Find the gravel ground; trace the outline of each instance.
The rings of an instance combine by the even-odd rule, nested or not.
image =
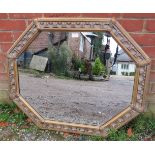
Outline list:
[[[19,128],[15,126],[16,127],[11,126],[0,128],[0,141],[18,141],[16,140],[21,141],[60,141],[65,140],[63,136],[60,132],[51,131],[47,130],[42,130],[37,127],[34,125],[27,125],[29,126],[24,126]]]
[[[45,118],[55,120],[61,121],[78,123],[94,125],[99,125],[106,122],[125,108],[130,104],[131,99],[132,95],[133,83],[133,77],[119,76],[111,76],[110,81],[102,82],[86,81],[82,81],[70,79],[60,79],[53,77],[49,77],[39,78],[32,76],[34,75],[24,73],[20,73],[19,77],[20,81],[20,88],[21,94],[30,104],[37,111]]]

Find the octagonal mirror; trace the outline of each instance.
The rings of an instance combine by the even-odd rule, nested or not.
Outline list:
[[[146,109],[145,98],[145,93],[147,90],[147,80],[150,61],[146,54],[142,50],[119,24],[115,20],[107,19],[36,19],[26,30],[10,50],[9,54],[10,88],[10,96],[21,109],[41,128],[78,133],[99,135],[106,136],[111,128],[119,128],[135,117]]]

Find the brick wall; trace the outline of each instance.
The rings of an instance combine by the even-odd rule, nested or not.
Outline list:
[[[78,32],[77,34],[79,35],[77,37],[73,37],[71,32],[70,34],[69,32],[68,39],[68,45],[75,55],[79,57],[80,55],[78,54],[80,54],[79,50],[80,44],[80,36]]]
[[[91,46],[90,42],[88,42],[88,41],[82,34],[78,32],[77,35],[78,35],[77,37],[73,37],[71,32],[70,34],[69,32],[68,39],[68,45],[73,52],[73,53],[79,57],[89,59],[90,52]],[[81,35],[83,38],[83,51],[80,51],[80,47]]]
[[[7,51],[13,43],[31,22],[33,18],[42,17],[90,17],[95,18],[99,17],[104,18],[108,18],[115,17],[120,23],[129,33],[142,48],[148,55],[152,60],[151,70],[150,74],[150,78],[148,95],[148,100],[151,104],[152,103],[150,107],[154,109],[155,112],[155,13],[137,13],[139,14],[133,13],[132,14],[126,13],[100,13],[96,14],[86,13],[85,14],[81,13],[72,14],[68,13],[38,13],[40,14],[32,13],[28,14],[22,13],[23,14],[9,13],[0,13],[0,98],[3,99],[7,99],[8,97],[8,88],[7,67],[7,62],[6,55]]]
[[[48,47],[48,43],[50,43],[48,41],[49,37],[48,36],[48,32],[41,32],[36,38],[29,46],[26,50],[28,51],[35,52],[36,52]]]
[[[85,38],[84,39],[84,52],[81,53],[81,57],[88,59],[90,58],[91,45],[89,41]]]

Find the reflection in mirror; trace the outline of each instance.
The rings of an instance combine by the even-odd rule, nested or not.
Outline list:
[[[100,32],[41,32],[17,60],[19,76],[20,93],[23,97],[42,117],[46,119],[59,121],[93,125],[99,125],[103,124],[122,111],[130,105],[132,98],[132,94],[135,70],[136,67],[134,63],[131,59],[108,33]]]

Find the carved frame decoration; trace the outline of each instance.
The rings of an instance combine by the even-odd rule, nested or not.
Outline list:
[[[150,59],[135,41],[131,37],[118,22],[114,19],[99,18],[95,19],[85,18],[42,18],[34,20],[17,40],[9,50],[8,53],[8,67],[9,71],[10,93],[10,97],[17,105],[27,116],[31,118],[34,123],[41,128],[46,129],[62,131],[67,132],[78,133],[92,135],[98,135],[107,136],[108,132],[110,128],[119,128],[134,118],[142,112],[146,110],[147,106],[145,102],[145,98],[148,88],[148,78],[150,67]],[[24,52],[24,51],[34,39],[38,36],[41,31],[98,31],[102,31],[109,32],[116,41],[124,50],[131,58],[136,64],[136,72],[134,81],[134,85],[132,97],[132,100],[129,106],[124,110],[105,123],[99,126],[69,123],[65,122],[55,121],[45,119],[36,111],[30,105],[20,94],[19,87],[18,75],[17,66],[17,59],[20,54]]]

